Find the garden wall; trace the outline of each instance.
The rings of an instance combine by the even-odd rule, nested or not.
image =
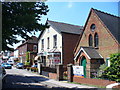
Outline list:
[[[57,80],[57,73],[49,73],[49,77],[50,79],[54,79]]]
[[[77,82],[78,83],[91,85],[102,86],[104,87],[110,84],[115,83],[117,82],[113,81],[105,80],[100,79],[96,79],[86,78],[82,78],[74,76],[73,77],[73,82]]]

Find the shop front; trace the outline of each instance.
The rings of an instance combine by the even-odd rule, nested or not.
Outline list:
[[[49,62],[49,67],[51,67],[55,68],[56,64],[60,64],[61,62],[61,53],[59,52],[49,52],[48,58]]]

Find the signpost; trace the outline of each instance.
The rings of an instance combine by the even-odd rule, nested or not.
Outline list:
[[[73,66],[73,74],[76,76],[80,76],[78,77],[84,78],[84,71],[83,66]]]

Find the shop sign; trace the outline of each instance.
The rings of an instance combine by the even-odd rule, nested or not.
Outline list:
[[[49,58],[50,60],[50,62],[48,63],[53,64],[59,64],[60,62],[60,55],[56,54],[54,56]]]
[[[73,66],[73,74],[77,76],[84,76],[83,67],[84,66]]]

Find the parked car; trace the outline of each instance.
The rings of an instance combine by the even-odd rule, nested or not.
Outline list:
[[[25,68],[24,67],[24,64],[22,63],[17,63],[16,66],[16,68],[21,69]]]
[[[1,86],[2,88],[2,84],[3,83],[7,82],[6,81],[6,79],[4,77],[6,76],[6,72],[4,67],[1,66],[1,63],[0,65],[0,82],[1,80],[2,82],[1,84],[1,82],[0,83],[0,90],[2,90]]]
[[[34,67],[37,68],[37,65],[33,65],[30,67]]]
[[[14,61],[12,60],[8,60],[7,63],[13,65],[14,65]]]
[[[12,65],[11,65],[7,63],[2,63],[2,67],[4,67],[6,69],[12,69]]]

